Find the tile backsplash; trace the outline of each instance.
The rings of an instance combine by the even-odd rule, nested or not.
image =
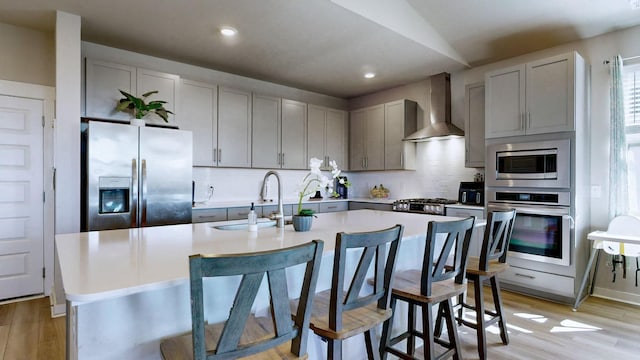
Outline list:
[[[415,171],[342,172],[353,185],[348,189],[350,198],[370,198],[369,191],[373,186],[382,184],[390,190],[390,198],[433,197],[457,198],[459,181],[472,181],[477,172],[483,173],[484,169],[464,168],[464,138],[450,138],[417,143],[417,162]],[[196,167],[193,170],[193,178],[196,183],[195,200],[199,202],[206,201],[213,202],[236,201],[253,201],[259,198],[263,178],[268,169],[240,169]],[[282,183],[284,199],[295,199],[297,188],[308,171],[299,170],[278,170]],[[276,182],[272,176],[269,185],[268,198],[276,198]],[[211,198],[208,200],[208,190],[210,184],[214,188]],[[327,170],[326,175],[332,176]]]

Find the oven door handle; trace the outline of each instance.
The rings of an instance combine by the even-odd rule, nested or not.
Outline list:
[[[570,208],[568,207],[562,207],[543,205],[530,205],[526,204],[506,203],[501,203],[489,202],[487,206],[487,210],[490,211],[494,209],[497,210],[501,210],[516,209],[517,212],[529,214],[537,214],[555,216],[569,216]],[[571,221],[573,222],[573,218]]]
[[[563,220],[568,220],[570,224],[570,229],[574,229],[575,227],[575,222],[572,216],[568,215],[563,215]]]

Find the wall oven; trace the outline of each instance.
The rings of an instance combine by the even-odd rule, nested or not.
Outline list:
[[[540,262],[566,266],[571,266],[571,231],[573,227],[573,220],[571,216],[570,199],[570,191],[551,192],[506,190],[508,191],[487,191],[487,211],[496,211],[515,208],[517,212],[509,249],[509,256]]]
[[[569,139],[505,144],[497,144],[489,146],[487,150],[486,181],[488,187],[497,186],[519,187],[570,188],[570,163],[571,159]]]

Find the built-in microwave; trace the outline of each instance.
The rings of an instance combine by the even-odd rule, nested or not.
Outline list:
[[[486,180],[487,186],[503,187],[570,188],[570,171],[571,147],[570,139],[534,142],[499,144],[490,145],[487,149]]]

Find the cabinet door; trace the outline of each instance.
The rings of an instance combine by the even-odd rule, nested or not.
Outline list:
[[[351,113],[350,124],[350,130],[349,135],[350,139],[349,146],[349,166],[350,170],[358,171],[359,170],[365,170],[365,138],[367,115],[367,110],[359,110]]]
[[[85,106],[85,117],[98,118],[128,120],[132,118],[132,114],[125,112],[119,112],[115,110],[118,101],[123,97],[118,90],[122,90],[131,94],[136,94],[136,69],[130,66],[119,64],[100,61],[86,58],[85,63],[86,67],[85,86],[86,97]]]
[[[181,98],[182,115],[181,128],[185,130],[191,130],[193,135],[193,166],[215,166],[217,158],[217,86],[186,80],[182,80]]]
[[[329,162],[334,159],[340,169],[348,169],[348,161],[347,156],[348,140],[347,136],[348,132],[347,119],[347,115],[345,111],[330,109],[326,109],[325,134],[325,153],[327,158],[325,167],[326,165],[330,170]]]
[[[384,150],[385,136],[384,132],[385,128],[385,116],[384,105],[380,105],[372,108],[367,111],[365,146],[366,155],[365,164],[366,170],[384,170],[385,148]]]
[[[524,134],[525,92],[525,69],[524,65],[521,65],[489,72],[485,75],[486,106],[485,113],[485,124],[486,138],[492,138],[519,135]]]
[[[566,54],[527,64],[526,94],[527,118],[527,134],[545,133],[574,130],[574,115],[573,111],[574,93],[574,63],[572,54]]]
[[[158,93],[152,95],[147,98],[146,102],[156,100],[160,100],[168,102],[163,106],[168,110],[174,113],[169,115],[168,120],[168,124],[180,125],[179,119],[179,115],[176,110],[177,108],[176,103],[179,98],[179,75],[164,73],[145,69],[137,68],[137,97],[150,91],[158,91]],[[154,114],[150,114],[145,119],[147,123],[156,124],[167,124],[163,119]]]
[[[307,169],[308,158],[307,155],[307,103],[284,99],[282,100],[281,143],[281,167],[288,169]]]
[[[308,107],[307,130],[307,152],[308,158],[317,158],[323,160],[323,168],[326,168],[327,164],[325,144],[326,130],[325,120],[327,113],[327,109],[322,107],[309,104]],[[305,168],[308,166],[305,163]]]
[[[251,167],[251,92],[220,87],[218,91],[218,165],[226,167]]]
[[[415,154],[416,148],[415,143],[402,141],[405,137],[416,131],[417,127],[417,103],[406,100],[400,100],[385,104],[384,137],[385,153],[384,168],[388,170],[415,169]]]
[[[252,122],[252,159],[251,163],[253,168],[280,168],[281,164],[281,149],[280,130],[281,108],[281,99],[274,97],[254,94],[252,111],[253,115]]]
[[[484,167],[485,145],[485,91],[484,82],[466,85],[465,98],[465,167]]]

